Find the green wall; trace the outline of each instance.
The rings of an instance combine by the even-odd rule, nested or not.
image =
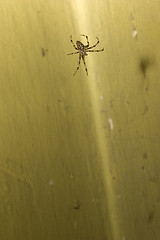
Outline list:
[[[0,0],[0,7],[0,240],[144,240],[160,240],[160,116],[160,80],[160,46],[160,16],[159,12],[160,1],[140,0],[34,0]],[[87,76],[82,62],[77,73],[73,76],[78,64],[78,55],[67,56],[67,54],[75,51],[70,41],[71,34],[75,43],[78,40],[86,44],[86,39],[81,34],[87,34],[91,45],[95,44],[97,36],[101,42],[94,49],[100,49],[104,47],[104,51],[99,53],[89,53],[85,59],[89,75]]]

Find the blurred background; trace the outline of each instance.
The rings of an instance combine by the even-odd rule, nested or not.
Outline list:
[[[160,1],[139,0],[45,0],[0,0],[0,7],[0,183],[0,240],[7,240],[72,240],[129,240],[158,240],[160,235],[160,129],[159,97],[160,93],[160,50],[159,46],[160,38]],[[86,44],[86,39],[81,34],[86,34],[89,38],[90,45],[95,45],[97,36],[101,42],[94,49],[100,49],[104,48],[104,52],[90,53],[85,58],[89,75],[87,76],[82,62],[77,73],[73,76],[78,64],[78,54],[67,56],[67,54],[75,51],[70,40],[71,34],[74,42],[80,41]]]

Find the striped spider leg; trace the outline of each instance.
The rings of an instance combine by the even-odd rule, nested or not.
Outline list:
[[[73,77],[77,72],[79,70],[80,66],[81,58],[83,61],[86,73],[88,76],[88,72],[87,67],[85,61],[85,56],[89,55],[86,53],[88,52],[99,52],[104,51],[104,48],[100,50],[89,50],[91,49],[95,47],[96,47],[99,42],[99,40],[97,37],[97,42],[93,45],[89,47],[89,43],[88,36],[84,35],[80,35],[86,37],[87,45],[85,45],[79,41],[76,41],[76,46],[74,43],[72,39],[72,34],[70,37],[70,40],[73,46],[77,51],[72,53],[66,54],[69,55],[78,54],[79,52],[79,60],[77,68],[74,74],[73,73]]]

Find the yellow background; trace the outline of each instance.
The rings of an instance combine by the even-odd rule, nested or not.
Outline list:
[[[159,98],[160,92],[160,13],[160,0],[140,0],[9,0],[0,0],[0,7],[0,240],[7,240],[118,240],[160,240],[160,104]],[[104,48],[104,52],[87,54],[86,61],[89,75],[87,78],[83,64],[75,76],[73,75],[78,63],[78,55],[67,56],[67,53],[75,51],[70,41],[71,33],[74,41],[78,40],[86,44],[86,39],[79,35],[84,34],[89,36],[90,45],[94,45],[97,36],[101,41],[95,49],[100,49]]]

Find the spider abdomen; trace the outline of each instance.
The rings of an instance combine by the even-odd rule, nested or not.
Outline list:
[[[84,49],[84,45],[79,41],[77,41],[76,44],[78,49]]]

